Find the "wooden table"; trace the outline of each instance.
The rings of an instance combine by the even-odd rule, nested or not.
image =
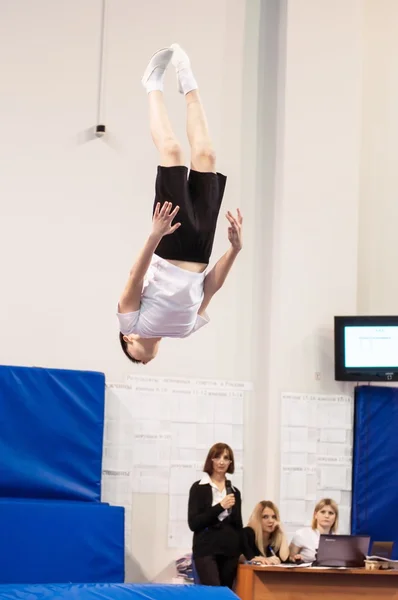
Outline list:
[[[398,571],[368,571],[363,568],[342,570],[336,569],[265,567],[254,565],[240,564],[238,570],[236,593],[241,600],[388,600],[398,600]]]

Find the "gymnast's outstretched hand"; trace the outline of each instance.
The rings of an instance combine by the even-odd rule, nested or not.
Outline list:
[[[160,239],[165,235],[173,234],[181,225],[180,221],[172,225],[172,223],[177,214],[179,210],[179,206],[176,206],[172,211],[172,203],[168,202],[164,202],[162,206],[158,202],[155,208],[152,221],[152,233]]]
[[[230,242],[233,249],[237,252],[242,249],[242,228],[243,218],[239,209],[237,209],[237,218],[229,211],[227,212],[226,217],[229,222],[230,226],[228,228],[228,238]]]

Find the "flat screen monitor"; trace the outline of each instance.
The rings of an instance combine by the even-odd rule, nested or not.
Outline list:
[[[334,321],[335,361],[335,379],[339,381],[398,381],[398,316],[335,316]]]

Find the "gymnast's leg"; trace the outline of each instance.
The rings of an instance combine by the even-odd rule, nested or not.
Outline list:
[[[181,147],[172,128],[167,112],[163,97],[163,84],[164,74],[173,54],[173,50],[170,47],[157,52],[150,61],[142,79],[142,82],[148,94],[149,110],[149,120],[151,136],[160,156],[159,162],[161,166],[167,167],[180,166],[184,165]]]
[[[198,90],[198,86],[193,74],[189,58],[185,51],[177,44],[172,44],[173,51],[172,62],[176,69],[179,83],[179,91],[185,95],[187,110],[187,134],[191,150],[191,169],[200,172],[216,172],[215,164],[216,160],[214,149],[210,136],[206,117],[202,102]]]

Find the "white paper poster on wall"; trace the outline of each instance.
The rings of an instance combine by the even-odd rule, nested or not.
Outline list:
[[[330,497],[339,504],[339,533],[350,533],[352,456],[353,436],[353,399],[349,396],[286,393],[282,395],[281,467],[280,504],[286,531],[290,537],[299,527],[310,525],[315,504],[321,498]]]
[[[185,549],[191,547],[192,535],[187,524],[188,494],[192,483],[202,477],[202,470],[207,451],[216,442],[222,441],[234,448],[236,468],[232,481],[241,490],[243,482],[243,430],[245,397],[250,393],[251,385],[244,382],[214,380],[128,376],[125,383],[108,383],[106,392],[104,446],[103,457],[103,501],[124,506],[130,512],[134,494],[163,494],[169,497],[169,512],[168,543],[169,547]],[[126,541],[131,540],[131,521],[126,520]]]

